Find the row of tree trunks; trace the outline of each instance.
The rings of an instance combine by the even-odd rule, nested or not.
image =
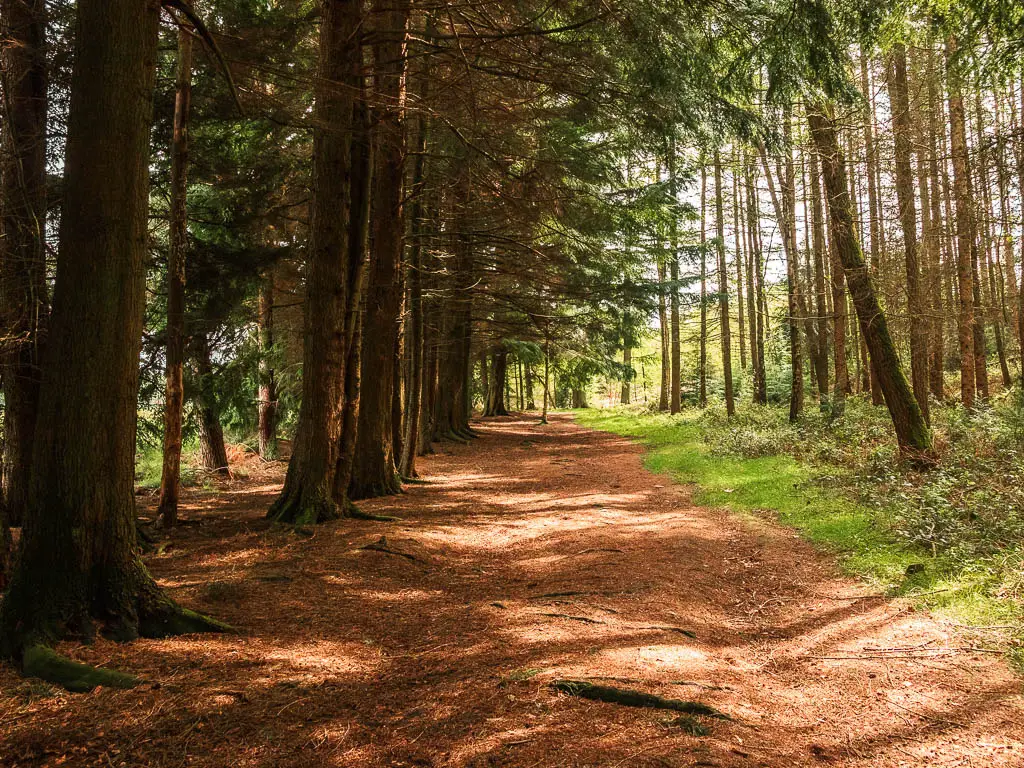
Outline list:
[[[0,89],[4,93],[0,117],[0,319],[6,335],[0,347],[0,373],[4,394],[3,501],[11,525],[20,525],[28,505],[29,478],[40,393],[40,369],[48,312],[48,297],[45,260],[47,97],[47,81],[45,51],[46,11],[44,0],[0,0]]]
[[[160,6],[131,0],[80,0],[76,7],[75,61],[71,81],[64,191],[52,315],[45,354],[27,506],[18,561],[0,609],[0,654],[18,659],[32,646],[68,637],[90,637],[98,623],[105,634],[121,639],[219,627],[213,622],[178,608],[164,595],[143,566],[137,551],[134,494],[135,430],[147,254],[149,144]]]

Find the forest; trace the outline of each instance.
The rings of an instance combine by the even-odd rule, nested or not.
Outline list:
[[[7,766],[811,766],[1019,766],[1024,757],[1024,164],[1024,7],[1013,0],[30,0],[0,0],[0,765]]]

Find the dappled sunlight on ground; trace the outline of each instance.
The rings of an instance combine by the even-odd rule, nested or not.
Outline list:
[[[283,477],[283,463],[253,466],[249,476],[187,494],[183,525],[147,564],[176,600],[235,624],[239,634],[60,647],[78,660],[134,672],[147,682],[135,690],[66,695],[0,666],[0,765],[17,766],[367,766],[558,768],[572,766],[774,768],[825,765],[857,766],[1024,766],[1024,707],[1020,684],[1000,658],[939,621],[836,574],[829,562],[783,528],[691,506],[689,490],[642,470],[640,450],[622,438],[586,431],[559,414],[547,426],[516,416],[475,423],[482,437],[468,445],[441,443],[437,454],[420,460],[424,483],[409,485],[403,495],[360,503],[366,511],[399,515],[397,523],[342,520],[302,532],[272,524],[263,517]],[[565,696],[549,686],[559,678],[579,679],[707,704],[735,719],[703,722],[711,733],[694,737],[667,711],[635,709]],[[367,548],[386,536],[385,549]]]

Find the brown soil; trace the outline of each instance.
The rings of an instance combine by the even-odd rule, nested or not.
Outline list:
[[[189,494],[183,516],[199,523],[175,530],[172,547],[149,558],[150,568],[176,599],[237,625],[242,634],[61,648],[78,659],[133,672],[150,682],[134,690],[70,695],[21,678],[8,666],[0,667],[0,763],[6,766],[552,766],[1023,766],[1024,706],[1020,684],[999,656],[975,650],[954,629],[897,601],[868,596],[869,587],[838,576],[832,564],[784,528],[691,505],[688,489],[642,470],[640,449],[621,438],[584,430],[559,414],[545,428],[522,416],[478,423],[482,438],[467,446],[447,444],[420,464],[426,481],[399,497],[363,503],[364,510],[402,515],[403,523],[340,521],[303,534],[270,525],[262,517],[278,488],[283,466],[271,465],[209,491]],[[548,683],[557,678],[580,678],[714,705],[736,720],[706,722],[711,734],[698,738],[669,723],[672,713],[583,700],[555,692]]]

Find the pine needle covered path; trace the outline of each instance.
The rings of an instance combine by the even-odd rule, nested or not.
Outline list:
[[[721,766],[1018,766],[1024,763],[1024,709],[1020,683],[999,656],[974,648],[941,622],[838,575],[829,561],[783,528],[691,505],[688,489],[643,470],[641,449],[621,438],[583,429],[561,414],[543,427],[533,417],[513,416],[474,424],[483,437],[467,445],[446,444],[420,464],[425,483],[408,486],[404,495],[362,503],[363,511],[401,517],[399,521],[344,520],[300,531],[263,520],[282,478],[278,464],[183,498],[182,518],[199,522],[175,531],[172,543],[146,562],[172,597],[240,627],[236,636],[199,636],[59,648],[78,661],[115,668],[147,681],[135,689],[69,694],[20,677],[10,666],[0,667],[0,763],[4,766],[517,766]],[[565,693],[565,680],[591,683],[597,699]]]

